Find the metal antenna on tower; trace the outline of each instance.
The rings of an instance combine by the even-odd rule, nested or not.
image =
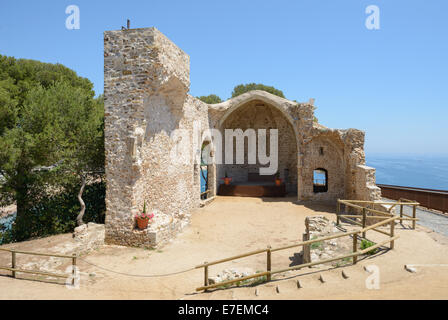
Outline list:
[[[130,21],[131,20],[127,19],[127,28],[126,28],[122,26],[121,29],[124,30],[129,30],[130,28]]]

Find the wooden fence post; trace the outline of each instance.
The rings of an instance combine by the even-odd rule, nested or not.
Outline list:
[[[413,221],[412,219],[412,228],[415,229],[416,227],[416,219],[415,221],[416,215],[416,205],[413,205],[413,215],[412,215],[414,219]]]
[[[11,250],[12,257],[12,261],[11,266],[12,264],[12,269],[15,269],[16,267],[16,252],[12,251]],[[14,271],[12,271],[12,277],[16,278],[16,272]]]
[[[267,248],[267,272],[269,272],[267,276],[267,281],[271,281],[271,272],[270,274],[271,270],[271,247],[270,244]]]
[[[341,209],[340,203],[338,198],[337,200],[337,220],[336,224],[339,225],[340,225],[340,216],[339,218],[340,212],[340,207]]]
[[[204,286],[208,286],[209,285],[208,276],[208,266],[204,266],[204,282]],[[205,265],[209,262],[204,262],[204,265]]]
[[[403,219],[402,221],[403,215],[403,204],[400,204],[400,216],[401,220],[400,218],[400,223],[403,223]]]
[[[357,236],[359,236],[355,233],[354,235],[353,233],[353,253],[356,253],[357,251]],[[353,256],[353,264],[356,264],[357,262],[357,256]]]
[[[394,237],[395,221],[394,219],[392,222],[391,220],[391,225],[390,234],[391,238]],[[393,239],[390,243],[390,249],[394,249],[394,241]]]
[[[363,208],[362,213],[362,227],[363,229],[366,228],[366,208]],[[366,233],[365,230],[362,234],[363,238],[366,238]]]
[[[72,283],[73,287],[75,285],[76,269],[76,254],[73,254],[72,261]]]
[[[310,244],[304,244],[302,247],[302,263],[309,263],[311,262],[310,253]],[[308,232],[304,232],[303,235],[302,239],[303,241],[307,241],[310,240],[310,236]]]

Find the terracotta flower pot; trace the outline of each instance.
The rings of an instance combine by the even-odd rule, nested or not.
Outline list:
[[[230,185],[230,183],[232,178],[224,178],[224,181],[225,185]]]
[[[276,186],[280,186],[282,182],[282,180],[280,179],[275,179],[275,182]]]
[[[137,220],[136,218],[137,222],[138,229],[142,230],[146,229],[148,225],[149,219],[142,219],[138,218]]]

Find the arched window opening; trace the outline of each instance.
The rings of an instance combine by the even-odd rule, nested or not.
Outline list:
[[[313,171],[313,191],[314,193],[318,193],[327,192],[328,190],[328,173],[326,169],[318,168]]]

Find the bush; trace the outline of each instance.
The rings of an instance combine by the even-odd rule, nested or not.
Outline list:
[[[310,245],[310,249],[313,250],[319,249],[322,250],[323,248],[323,242],[321,241],[317,241],[319,242],[315,242]],[[317,236],[313,236],[311,240],[314,240],[318,238]]]
[[[221,103],[222,101],[222,99],[218,96],[214,94],[209,94],[211,95],[205,96],[196,97],[200,100],[208,104],[214,104]]]
[[[26,219],[16,220],[11,229],[0,234],[0,243],[6,243],[22,241],[34,238],[48,236],[63,233],[73,232],[76,225],[76,218],[80,210],[80,205],[77,197],[79,186],[73,186],[70,191],[57,194],[43,196],[38,203],[32,207],[26,215]],[[105,182],[98,182],[86,186],[85,190],[82,197],[86,205],[86,211],[84,217],[84,222],[104,223],[105,217]]]
[[[375,243],[368,240],[363,239],[361,242],[361,250],[362,250],[366,249],[375,245]],[[366,253],[366,254],[371,255],[375,254],[377,252],[377,248],[372,250],[371,250]]]
[[[248,84],[242,84],[235,86],[231,94],[232,98],[236,97],[247,92],[254,90],[261,90],[276,95],[280,97],[285,98],[285,97],[282,91],[277,89],[272,86],[267,86],[263,84],[250,83]]]

